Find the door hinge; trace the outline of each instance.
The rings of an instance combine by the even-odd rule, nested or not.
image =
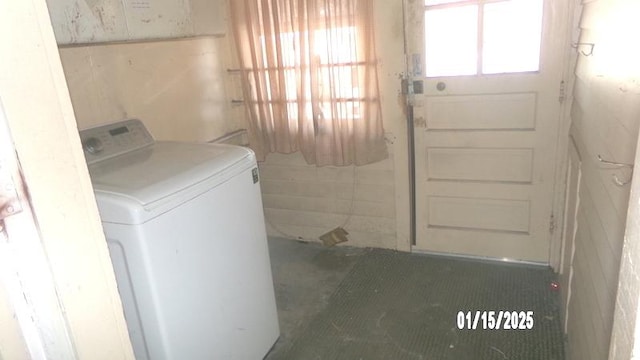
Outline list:
[[[556,220],[554,214],[551,214],[549,224],[549,232],[552,236],[556,228]]]
[[[22,206],[12,175],[9,170],[9,168],[0,158],[0,221],[12,215],[14,215],[22,211]]]
[[[565,82],[563,79],[560,83],[559,92],[558,102],[562,103],[565,101],[566,97],[566,87]]]

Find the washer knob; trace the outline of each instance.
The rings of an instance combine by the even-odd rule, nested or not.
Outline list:
[[[102,151],[103,151],[104,147],[102,141],[96,137],[92,137],[87,139],[81,144],[83,145],[83,149],[89,153],[94,155]]]

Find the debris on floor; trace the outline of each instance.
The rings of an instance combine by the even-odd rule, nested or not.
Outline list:
[[[341,227],[338,227],[320,236],[319,238],[323,243],[327,247],[333,246],[340,243],[347,242],[348,240],[347,236],[348,232]]]

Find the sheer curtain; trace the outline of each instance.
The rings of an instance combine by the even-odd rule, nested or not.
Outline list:
[[[269,152],[290,153],[300,150],[308,163],[321,165],[363,165],[387,158],[387,152],[382,122],[375,54],[372,0],[230,0],[232,25],[238,51],[244,98],[249,120],[249,134],[251,146],[262,161]]]

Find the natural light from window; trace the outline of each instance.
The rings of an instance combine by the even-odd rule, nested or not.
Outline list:
[[[426,47],[425,55],[427,76],[474,75],[477,71],[477,10],[477,6],[461,6],[461,7],[438,9],[425,12],[425,19],[426,28],[425,35]]]
[[[313,33],[314,45],[312,59],[308,59],[311,64],[299,64],[300,59],[306,58],[299,53],[307,50],[297,48],[300,43],[300,36],[309,37],[308,33],[289,32],[279,34],[281,44],[292,44],[292,46],[281,49],[281,53],[283,66],[287,108],[292,120],[297,119],[299,108],[298,99],[299,92],[303,92],[303,98],[310,100],[314,98],[333,101],[322,101],[314,106],[305,106],[306,117],[310,118],[317,116],[312,111],[327,114],[331,113],[329,107],[334,106],[334,111],[343,119],[356,119],[360,117],[360,92],[357,86],[356,55],[355,41],[356,33],[355,27],[342,27],[324,30],[318,30]],[[267,80],[268,97],[272,99],[270,73],[267,71]],[[304,76],[303,87],[298,87],[299,76]],[[267,51],[263,51],[263,63],[267,63]],[[310,67],[310,72],[300,71],[301,68]],[[267,48],[264,36],[262,40],[263,48]],[[329,39],[332,39],[333,46],[329,46]],[[312,86],[315,93],[312,97]]]
[[[457,0],[425,0],[425,68],[427,77],[452,76],[528,72],[539,71],[539,66],[543,10],[543,0],[478,0],[474,2]]]

